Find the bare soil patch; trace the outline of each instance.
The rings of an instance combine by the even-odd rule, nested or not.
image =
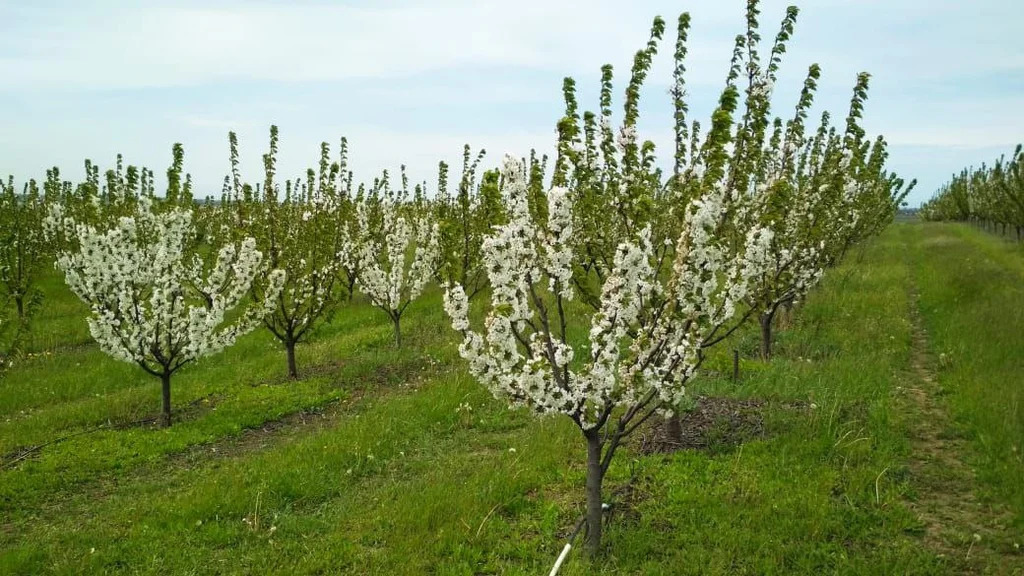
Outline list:
[[[634,433],[632,444],[641,454],[669,453],[685,450],[695,450],[715,453],[728,451],[748,441],[765,437],[764,413],[771,404],[767,399],[740,399],[727,397],[699,396],[693,409],[683,412],[679,416],[681,434],[673,438],[664,419],[654,418]],[[774,405],[794,409],[803,409],[804,404],[792,402]]]

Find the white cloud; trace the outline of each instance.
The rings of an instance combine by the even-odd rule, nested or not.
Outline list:
[[[890,131],[885,134],[887,140],[891,146],[918,147],[934,147],[958,150],[968,150],[985,149],[995,147],[1004,147],[1008,149],[1014,146],[1024,138],[1024,131],[1018,126],[980,126],[978,127],[939,128],[927,128]]]
[[[572,3],[530,2],[515,3],[448,1],[399,8],[355,7],[331,4],[219,3],[211,7],[175,7],[146,4],[124,5],[115,10],[69,11],[52,13],[51,22],[14,30],[24,35],[19,56],[0,59],[0,72],[8,89],[29,87],[94,88],[171,86],[241,78],[286,81],[312,81],[373,77],[396,77],[461,66],[514,66],[564,70],[582,64],[593,67],[593,56],[605,53],[620,58],[629,55],[643,37],[647,17],[644,12],[608,1],[577,8]]]
[[[180,118],[181,122],[192,127],[204,129],[214,129],[223,133],[230,131],[246,128],[252,128],[257,127],[255,123],[247,121],[233,120],[197,115],[188,115]]]
[[[744,29],[743,0],[679,3],[672,0],[519,1],[459,0],[353,5],[303,1],[190,0],[158,3],[108,0],[0,3],[0,79],[0,121],[5,137],[0,142],[1,168],[29,176],[56,162],[77,176],[82,156],[106,163],[118,149],[161,173],[172,141],[185,142],[189,167],[201,185],[218,188],[227,163],[225,131],[239,131],[248,170],[257,176],[268,123],[282,125],[282,165],[297,174],[316,159],[318,142],[344,133],[351,138],[356,175],[362,179],[406,161],[414,179],[432,179],[439,158],[459,162],[463,142],[488,148],[493,165],[506,150],[525,154],[531,146],[550,147],[561,101],[551,76],[579,76],[582,107],[593,108],[598,68],[607,61],[616,65],[616,108],[634,51],[646,41],[651,18],[660,12],[669,23],[643,102],[665,107],[664,86],[669,83],[675,18],[681,9],[694,12],[687,71],[695,117],[705,120],[726,72],[734,35]],[[875,75],[865,123],[870,132],[882,132],[893,145],[893,163],[910,147],[974,150],[1010,145],[1024,133],[1019,97],[1006,95],[1024,78],[1024,47],[1017,40],[1021,11],[1019,0],[796,0],[803,8],[783,66],[780,114],[788,113],[808,64],[818,61],[824,70],[818,101],[841,119],[856,72],[867,69]],[[762,36],[770,40],[789,0],[765,0],[762,5]],[[664,157],[672,140],[661,131],[672,120],[644,111],[642,127],[651,127]],[[957,169],[914,161],[905,167],[942,175]],[[359,84],[358,96],[327,84],[336,80]],[[240,103],[237,91],[255,86]],[[949,155],[943,163],[968,157]]]

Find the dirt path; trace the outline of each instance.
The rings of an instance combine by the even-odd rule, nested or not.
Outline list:
[[[930,356],[927,335],[919,311],[919,296],[915,287],[910,292],[910,318],[912,329],[911,373],[903,392],[912,418],[910,423],[912,448],[908,464],[913,491],[909,505],[923,525],[923,542],[940,556],[955,573],[972,574],[1024,574],[1024,561],[1017,546],[1024,546],[1020,535],[1015,539],[1010,531],[1010,515],[1002,508],[980,500],[975,493],[977,478],[964,457],[970,448],[967,442],[956,434],[950,417],[941,401],[942,389],[934,374],[935,359]]]

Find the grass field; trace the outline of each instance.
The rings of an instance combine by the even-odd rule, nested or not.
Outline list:
[[[31,355],[0,380],[0,574],[547,574],[582,506],[584,446],[571,422],[509,411],[466,375],[435,291],[413,305],[403,321],[404,349],[391,347],[390,324],[382,313],[357,301],[298,349],[301,380],[287,380],[284,353],[265,332],[251,335],[229,350],[185,370],[174,382],[175,425],[162,430],[145,421],[159,411],[159,383],[131,365],[114,362],[90,343],[81,307],[54,276],[45,285],[47,304],[31,339]],[[758,363],[754,330],[721,347],[691,391],[728,407],[709,422],[693,417],[686,424],[700,447],[669,453],[650,452],[642,434],[617,458],[607,483],[616,496],[603,556],[592,562],[574,553],[563,574],[1024,574],[1024,386],[1024,250],[964,225],[896,224],[830,274],[780,331],[776,360]],[[742,351],[741,379],[730,381],[732,347]]]

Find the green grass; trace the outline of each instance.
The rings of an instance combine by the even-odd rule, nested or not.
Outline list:
[[[959,425],[959,432],[967,437],[975,448],[974,463],[990,498],[1009,503],[1016,515],[1016,526],[1024,533],[1024,355],[1024,251],[1019,243],[1007,241],[964,225],[915,226],[914,258],[921,296],[921,308],[929,333],[933,354],[937,359],[939,381]]]
[[[186,369],[174,382],[174,401],[182,419],[167,431],[145,426],[101,430],[69,438],[0,473],[0,573],[222,574],[546,574],[581,509],[584,449],[579,432],[564,418],[540,418],[508,409],[467,376],[434,292],[412,306],[403,321],[404,349],[391,348],[386,316],[361,302],[345,309],[298,352],[304,379],[287,381],[283,351],[263,333],[251,335],[224,353]],[[1004,338],[948,304],[944,277],[950,258],[927,247],[931,234],[951,235],[971,262],[993,261],[990,281],[1011,282],[1024,261],[1012,249],[954,228],[899,225],[829,275],[779,336],[777,360],[767,365],[745,358],[737,385],[715,376],[731,371],[731,347],[753,359],[757,334],[742,334],[711,357],[694,393],[767,399],[764,438],[705,451],[643,456],[631,445],[618,455],[607,482],[609,495],[635,477],[633,497],[619,502],[607,533],[607,553],[593,563],[574,552],[563,574],[943,574],[954,568],[921,545],[921,527],[905,503],[914,490],[906,468],[911,418],[895,392],[908,373],[912,346],[908,292],[916,276],[935,349],[955,350],[965,333],[980,341]],[[159,384],[135,368],[109,360],[90,344],[74,299],[48,278],[48,305],[32,338],[33,355],[0,380],[0,454],[97,427],[156,415]],[[973,365],[957,355],[941,375],[960,425],[977,439],[977,456],[992,497],[1010,497],[1019,468],[987,465],[1021,428],[1014,428],[1010,384],[993,383],[1021,368],[1009,340],[1002,354]],[[1000,315],[1003,329],[1021,334],[1018,315]],[[994,287],[977,305],[999,297],[1011,303],[1013,294]],[[943,336],[939,327],[952,317],[966,325]]]

